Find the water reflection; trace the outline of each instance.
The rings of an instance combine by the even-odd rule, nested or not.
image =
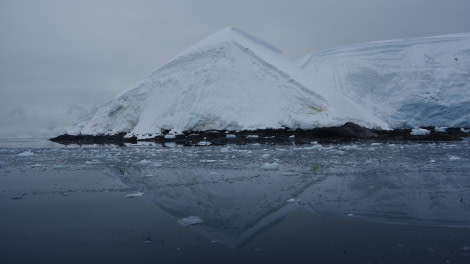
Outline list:
[[[120,168],[112,169],[112,173],[119,176],[127,184],[144,193],[147,198],[151,200],[168,213],[179,219],[191,216],[197,216],[204,220],[203,224],[191,226],[206,234],[210,239],[234,247],[239,246],[252,236],[265,228],[295,208],[296,204],[290,203],[289,199],[296,197],[318,181],[318,177],[309,177],[303,173],[289,176],[278,175],[274,178],[272,172],[216,169],[161,169],[157,171],[134,167],[128,167],[124,169]]]
[[[239,247],[280,220],[295,208],[302,208],[317,214],[331,215],[369,221],[453,226],[470,226],[470,212],[469,141],[456,144],[439,144],[381,145],[377,144],[314,146],[298,148],[294,146],[276,147],[255,146],[242,148],[230,148],[210,147],[164,151],[154,155],[156,161],[140,162],[116,165],[107,169],[108,174],[118,178],[137,191],[143,192],[145,197],[179,220],[189,216],[199,216],[203,222],[192,226],[210,239],[231,247]],[[278,170],[266,170],[263,165],[267,162],[276,162],[280,164]]]

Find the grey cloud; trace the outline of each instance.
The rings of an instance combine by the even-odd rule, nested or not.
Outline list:
[[[253,1],[247,0],[232,1],[224,0],[134,0],[88,0],[74,1],[52,0],[1,0],[0,8],[0,130],[37,130],[70,125],[87,110],[74,112],[73,105],[78,105],[89,110],[125,89],[131,87],[149,73],[199,40],[227,26],[236,26],[280,48],[290,58],[294,60],[312,51],[346,44],[378,40],[436,35],[470,31],[470,1],[464,0],[394,0],[358,0],[354,1],[334,0]],[[11,109],[23,109],[24,115],[9,116]],[[70,115],[69,110],[78,115]]]

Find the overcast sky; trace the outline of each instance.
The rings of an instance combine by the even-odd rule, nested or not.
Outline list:
[[[17,135],[52,135],[63,132],[63,127],[70,125],[93,107],[104,102],[121,91],[131,87],[151,72],[194,43],[228,26],[235,26],[281,49],[289,59],[295,60],[313,51],[354,43],[381,40],[470,32],[470,0],[292,0],[288,1],[258,0],[90,0],[0,0],[0,136]]]

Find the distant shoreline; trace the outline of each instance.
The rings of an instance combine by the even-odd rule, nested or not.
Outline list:
[[[391,130],[369,129],[350,122],[341,126],[333,127],[324,127],[305,130],[306,129],[298,129],[292,130],[287,128],[279,129],[265,129],[234,131],[222,130],[198,131],[189,131],[179,134],[169,134],[169,131],[163,131],[162,135],[141,139],[135,137],[126,137],[126,133],[122,133],[111,135],[71,135],[65,134],[49,139],[50,141],[66,145],[73,144],[85,145],[90,144],[113,144],[117,145],[132,144],[136,144],[140,142],[152,142],[164,145],[167,143],[174,143],[179,145],[190,146],[224,145],[229,144],[243,145],[255,143],[276,145],[295,144],[309,144],[313,142],[324,143],[338,143],[370,140],[375,141],[404,143],[409,142],[427,142],[458,141],[470,136],[470,133],[461,128],[447,128],[443,130],[432,127],[422,127],[419,131],[415,132],[411,129],[397,129]]]

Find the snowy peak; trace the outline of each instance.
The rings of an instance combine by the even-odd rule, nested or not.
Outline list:
[[[238,49],[256,58],[276,67],[297,79],[298,79],[298,70],[295,64],[285,57],[281,50],[272,45],[249,34],[235,27],[227,27],[198,42],[175,57],[168,63],[162,67],[171,66],[182,61],[187,61],[205,56],[217,55],[222,56],[230,49]]]
[[[284,57],[276,48],[237,29],[227,28],[201,41],[182,53],[165,65],[155,71],[137,87],[124,92],[112,99],[98,110],[96,114],[78,123],[67,133],[76,134],[109,134],[126,133],[140,137],[150,137],[160,134],[162,130],[171,130],[175,132],[215,130],[244,130],[287,127],[294,128],[312,128],[320,125],[327,117],[327,104],[323,97],[311,90],[297,78],[298,70],[295,65]]]
[[[207,47],[215,46],[219,45],[223,43],[235,43],[244,47],[249,48],[253,50],[269,50],[272,52],[282,54],[282,51],[268,43],[253,36],[236,27],[227,27],[200,41],[184,52],[185,53],[192,52],[199,49]]]

